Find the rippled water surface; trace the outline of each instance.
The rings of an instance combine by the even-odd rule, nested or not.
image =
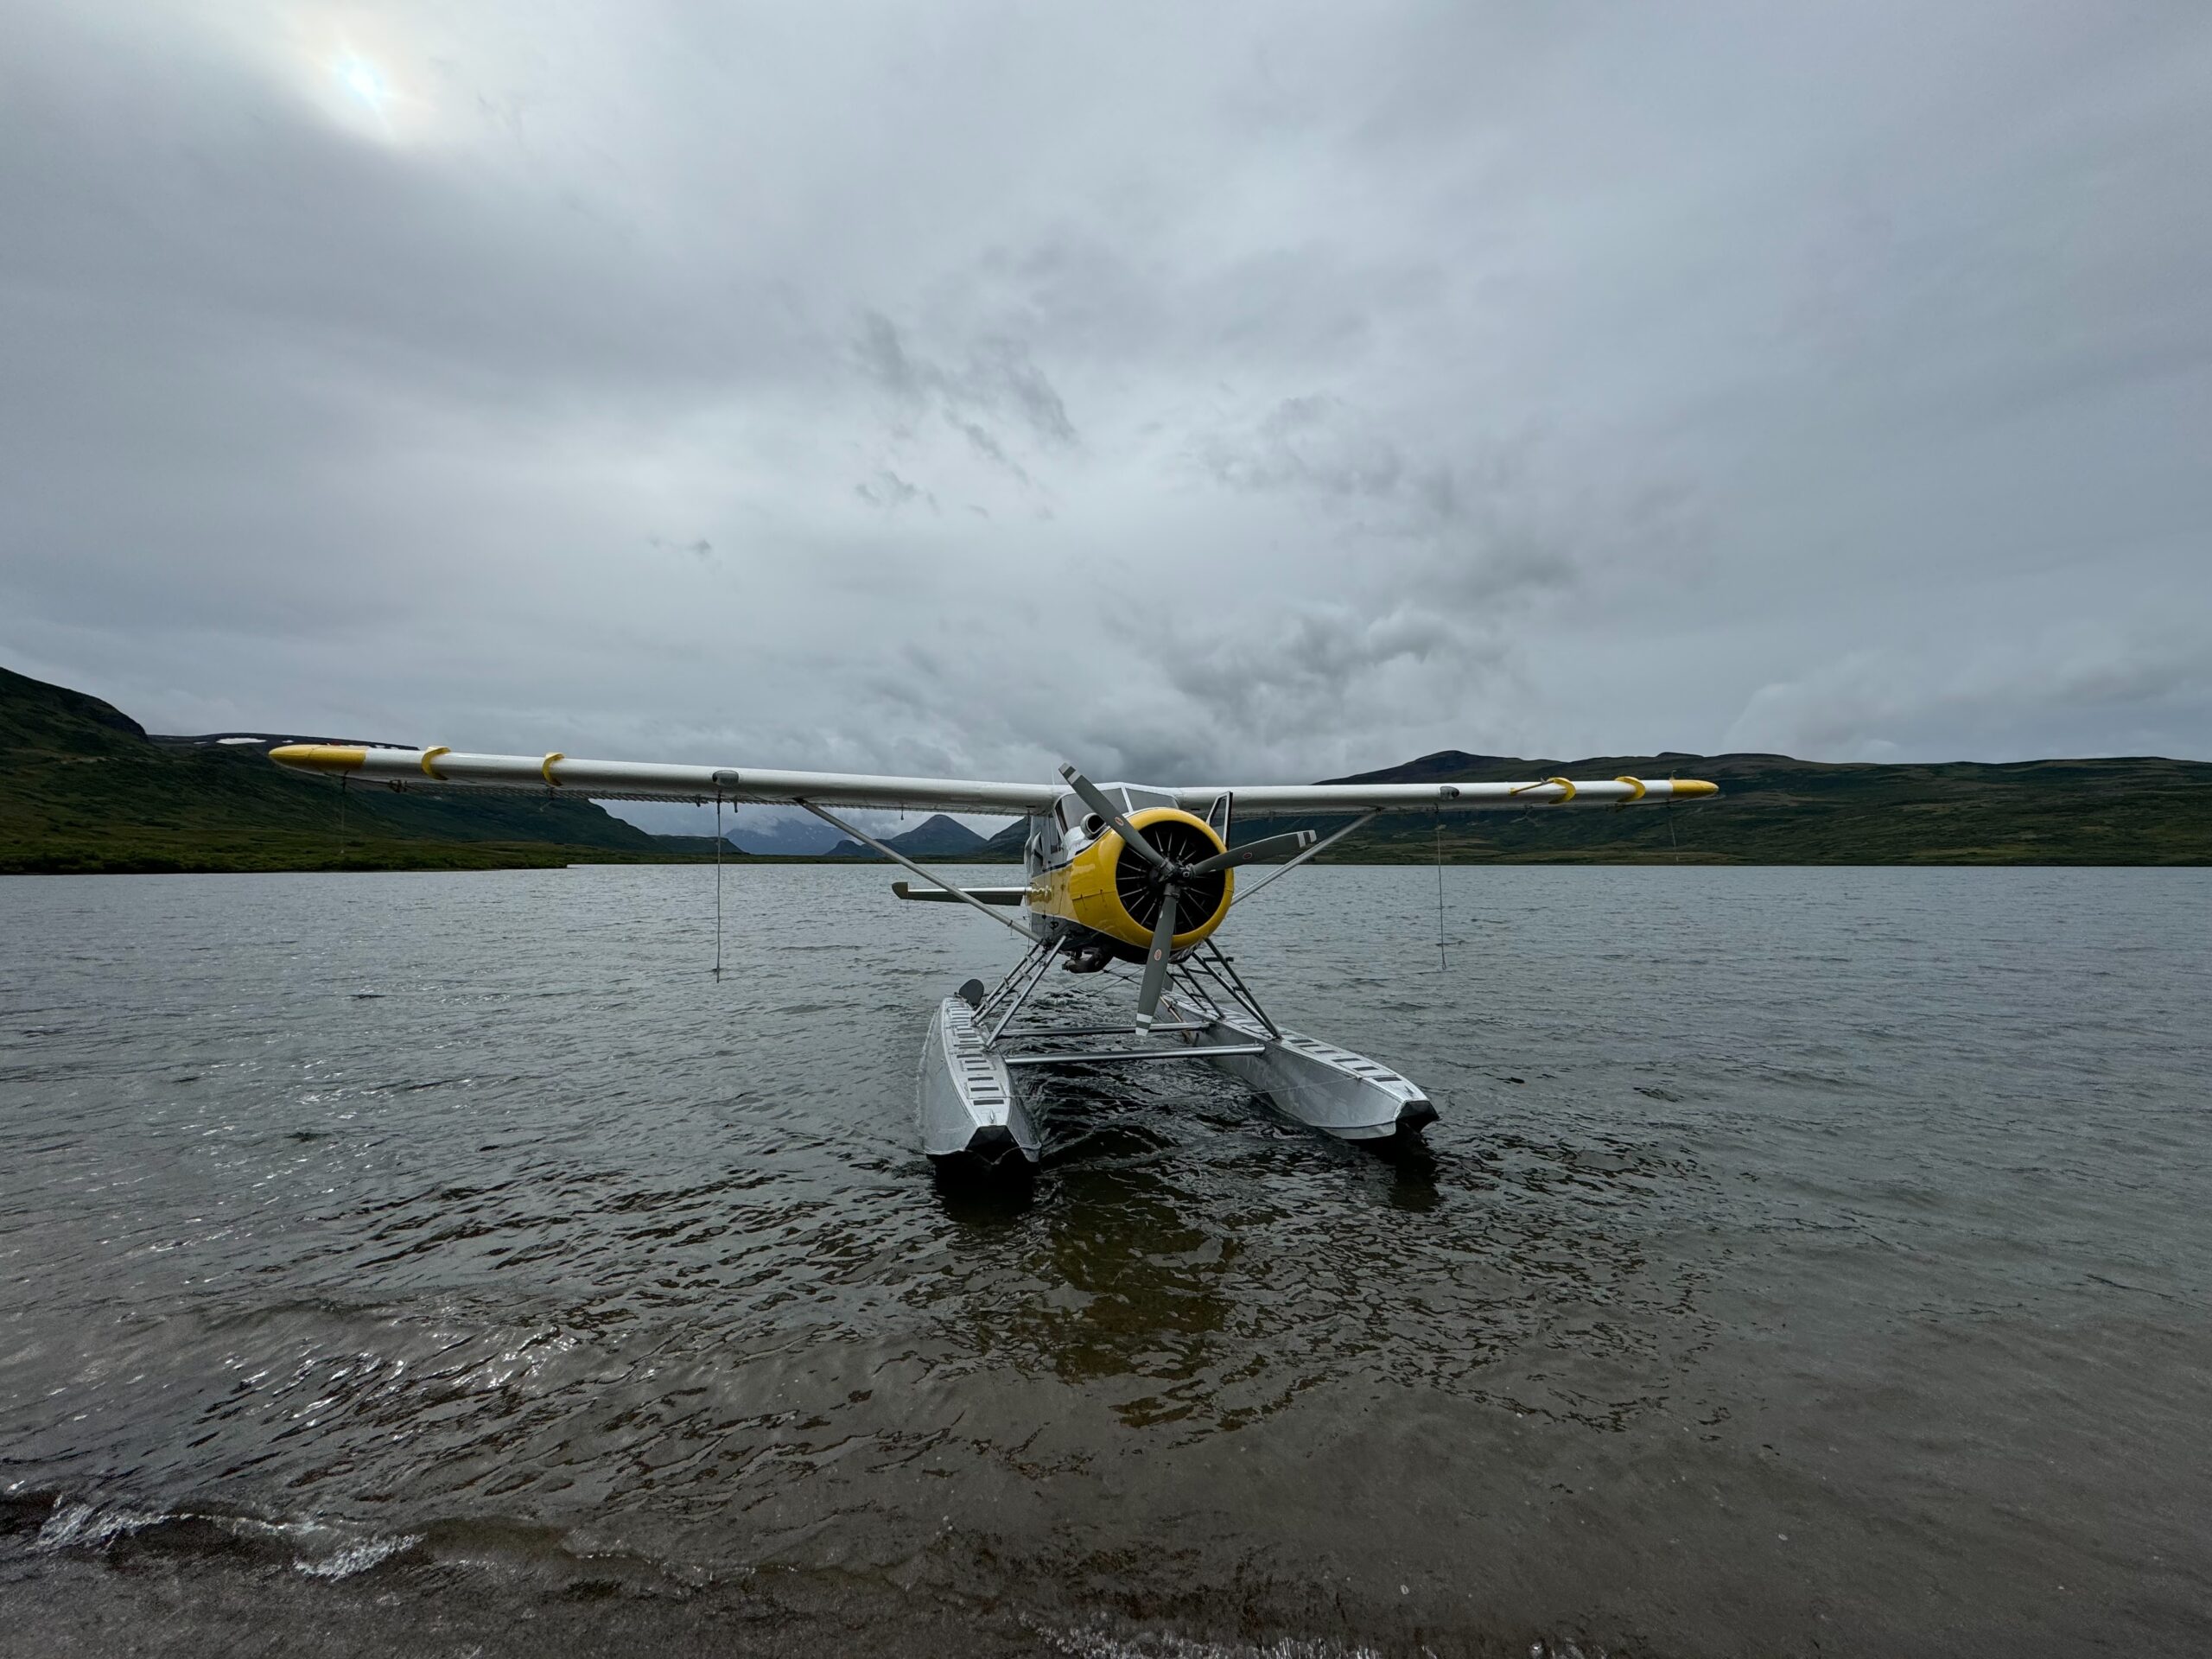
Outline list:
[[[713,978],[709,878],[696,867],[486,874],[7,880],[0,884],[0,1601],[38,1650],[270,1650],[1138,1652],[1415,1650],[1674,1654],[2202,1652],[2212,1628],[2212,881],[2204,872],[1462,868],[1448,873],[1449,970],[1438,969],[1430,871],[1340,868],[1300,873],[1238,911],[1225,940],[1281,1019],[1402,1068],[1440,1104],[1427,1155],[1390,1162],[1285,1124],[1224,1078],[1179,1066],[1050,1086],[1046,1166],[1026,1198],[943,1190],[913,1142],[914,1073],[925,1010],[969,973],[1002,971],[1018,946],[979,917],[890,901],[880,868],[734,868],[724,973]]]

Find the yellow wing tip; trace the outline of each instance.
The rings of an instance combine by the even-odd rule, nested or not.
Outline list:
[[[1672,785],[1672,793],[1678,798],[1688,798],[1713,796],[1719,792],[1718,784],[1710,781],[1694,779],[1675,779]]]
[[[365,747],[317,744],[287,744],[270,748],[270,759],[281,766],[315,772],[346,772],[360,769],[365,760]]]

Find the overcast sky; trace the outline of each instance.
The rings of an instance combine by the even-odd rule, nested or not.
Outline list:
[[[1109,776],[1255,782],[1337,774],[1446,747],[1530,755],[1762,748],[1834,760],[2212,750],[2212,6],[2081,3],[1106,5],[197,4],[12,0],[0,25],[0,664],[105,696],[156,729],[288,728],[492,750],[1041,779],[1063,757]]]

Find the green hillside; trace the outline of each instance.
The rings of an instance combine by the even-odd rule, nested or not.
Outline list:
[[[1442,853],[1449,861],[1913,864],[2212,864],[2212,764],[2149,758],[1912,765],[1825,764],[1765,754],[1618,756],[1570,760],[1479,756],[1449,751],[1384,770],[1330,781],[1366,783],[1521,780],[1543,778],[1700,777],[1721,785],[1719,798],[1679,807],[1462,811],[1442,816]],[[1438,822],[1432,814],[1380,817],[1325,857],[1356,862],[1423,862],[1436,857]],[[1326,833],[1344,824],[1342,817],[1270,819],[1239,818],[1232,838],[1240,842],[1300,826]],[[1020,825],[993,838],[994,854],[1018,852]]]
[[[1343,782],[1491,781],[1550,777],[1698,776],[1722,785],[1719,799],[1678,807],[1447,813],[1443,819],[1443,855],[1452,861],[2018,864],[2212,864],[2212,764],[2148,758],[2034,761],[2013,764],[1834,765],[1763,754],[1604,757],[1568,761],[1482,756],[1448,751]],[[99,699],[0,670],[0,873],[133,871],[538,868],[582,861],[685,861],[712,855],[709,838],[651,836],[586,801],[518,795],[405,792],[284,772],[266,760],[270,736],[241,741],[150,737],[133,720]],[[1328,856],[1346,861],[1421,862],[1436,856],[1436,819],[1420,813],[1378,819]],[[1017,823],[975,849],[931,842],[929,856],[1017,857],[1025,826]],[[1239,842],[1298,825],[1329,832],[1342,818],[1238,820]]]
[[[101,700],[0,669],[0,872],[212,871],[321,868],[468,868],[556,867],[571,862],[666,859],[683,855],[589,802],[499,795],[439,795],[355,785],[342,792],[335,781],[285,772],[266,760],[266,744],[151,739],[136,721]]]

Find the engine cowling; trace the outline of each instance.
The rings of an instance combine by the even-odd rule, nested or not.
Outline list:
[[[1118,832],[1109,829],[1064,867],[1051,873],[1047,899],[1039,908],[1065,917],[1111,940],[1125,960],[1143,961],[1159,913],[1163,893],[1154,866],[1128,847]],[[1160,807],[1132,813],[1128,819],[1159,852],[1174,862],[1189,866],[1226,849],[1221,836],[1202,819],[1178,809]],[[1218,927],[1233,898],[1234,874],[1225,869],[1182,884],[1178,918],[1189,920],[1173,938],[1178,952],[1200,944]]]

